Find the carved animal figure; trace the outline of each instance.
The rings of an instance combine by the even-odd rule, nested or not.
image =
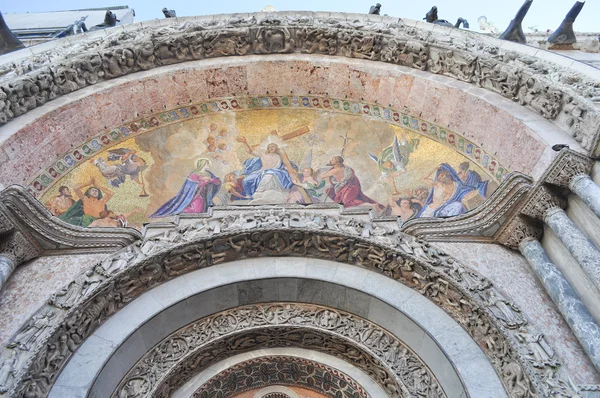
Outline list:
[[[469,29],[469,24],[467,20],[461,17],[459,17],[454,25],[448,21],[443,19],[438,19],[438,10],[436,6],[433,6],[424,19],[427,22],[435,24],[449,27],[460,28],[461,24],[465,29]]]

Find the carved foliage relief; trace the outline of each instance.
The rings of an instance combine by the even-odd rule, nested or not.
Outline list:
[[[166,338],[140,360],[121,382],[113,397],[118,398],[169,396],[197,373],[219,360],[235,354],[260,348],[285,347],[300,347],[326,353],[340,358],[360,368],[379,384],[390,396],[399,397],[425,396],[432,397],[446,397],[434,376],[421,360],[393,335],[367,321],[344,312],[321,307],[296,304],[273,304],[242,307],[220,313],[189,325]],[[360,394],[352,386],[352,394]]]
[[[443,33],[424,32],[395,20],[388,22],[353,21],[331,18],[318,19],[306,14],[297,16],[292,13],[276,16],[239,18],[233,17],[204,21],[194,21],[157,28],[148,27],[129,31],[114,30],[105,40],[87,41],[68,47],[60,47],[31,59],[27,59],[4,70],[0,88],[0,123],[5,123],[55,98],[101,81],[164,65],[206,58],[252,54],[276,54],[296,52],[314,54],[334,55],[392,63],[444,75],[488,89],[531,109],[548,119],[554,120],[587,149],[594,152],[598,139],[598,120],[599,114],[589,99],[599,95],[600,83],[567,71],[558,66],[521,54],[500,51],[496,41],[465,36],[451,37]]]
[[[465,328],[491,360],[511,397],[533,397],[552,393],[567,396],[574,390],[556,358],[541,364],[530,356],[531,347],[524,336],[540,334],[532,330],[518,308],[492,287],[491,283],[426,242],[420,241],[386,228],[352,218],[270,209],[253,213],[238,213],[215,219],[204,219],[169,230],[163,234],[131,246],[95,265],[91,272],[72,282],[61,291],[19,331],[1,358],[12,370],[3,382],[15,397],[42,397],[46,395],[61,369],[77,347],[108,317],[145,291],[162,282],[191,271],[229,261],[260,256],[297,256],[319,258],[363,266],[398,280],[428,298],[448,313]]]

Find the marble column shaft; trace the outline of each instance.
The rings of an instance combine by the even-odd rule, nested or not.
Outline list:
[[[600,251],[596,248],[582,231],[571,221],[566,213],[561,208],[555,208],[548,211],[544,218],[545,222],[556,234],[576,260],[593,283],[600,288]]]
[[[571,180],[569,187],[576,195],[580,197],[587,206],[600,218],[600,187],[587,175],[578,175]]]
[[[539,241],[531,239],[522,241],[519,248],[554,302],[586,352],[597,370],[600,371],[600,328],[593,318],[572,287],[557,267],[551,262]]]
[[[14,270],[16,265],[14,261],[10,258],[4,255],[0,255],[0,291],[7,280]]]

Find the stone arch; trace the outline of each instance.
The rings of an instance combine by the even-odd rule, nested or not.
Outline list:
[[[369,268],[397,280],[414,289],[448,313],[464,327],[488,357],[505,383],[509,395],[525,394],[531,396],[542,393],[553,385],[551,379],[562,377],[558,366],[534,368],[534,359],[519,353],[528,352],[526,334],[534,333],[518,310],[506,306],[507,301],[483,278],[464,268],[455,260],[426,243],[421,243],[407,236],[362,238],[360,230],[343,232],[333,225],[345,226],[343,222],[332,219],[328,226],[324,225],[317,229],[298,226],[293,229],[285,229],[283,220],[277,229],[277,222],[269,228],[235,232],[236,226],[224,226],[217,235],[207,237],[206,231],[185,230],[183,234],[174,230],[147,240],[142,245],[134,245],[93,268],[101,283],[85,297],[79,297],[68,311],[44,308],[23,330],[30,330],[33,322],[58,312],[51,322],[52,326],[32,347],[29,358],[36,358],[25,374],[29,377],[17,381],[14,391],[18,397],[28,390],[40,391],[40,397],[45,394],[72,352],[68,352],[62,361],[48,368],[46,346],[59,343],[62,335],[74,335],[79,343],[91,335],[98,326],[127,303],[154,286],[190,271],[240,259],[261,256],[294,256],[323,258]],[[78,288],[76,283],[65,287],[66,291]],[[14,344],[18,345],[19,333]],[[524,385],[529,391],[523,392]]]
[[[89,340],[84,343],[63,371],[54,388],[51,397],[67,393],[66,387],[83,386],[97,396],[110,396],[117,385],[127,385],[127,380],[149,375],[148,358],[156,358],[154,353],[174,339],[165,335],[178,336],[194,328],[193,323],[178,329],[183,324],[196,317],[203,323],[215,317],[221,319],[218,314],[246,313],[254,307],[285,309],[303,308],[313,301],[320,308],[339,308],[330,310],[340,314],[353,312],[355,320],[364,319],[376,328],[384,328],[386,332],[401,339],[403,344],[428,366],[435,377],[440,377],[441,385],[447,396],[460,396],[465,388],[470,396],[503,396],[502,387],[492,367],[475,343],[449,316],[419,295],[381,275],[341,263],[289,257],[271,259],[263,258],[234,262],[195,271],[187,276],[176,278],[145,293],[100,327]],[[178,364],[165,361],[161,371],[153,375],[150,380],[164,379],[163,374],[170,373],[192,375],[188,371],[174,370]],[[332,327],[331,331],[341,336],[352,336],[353,325],[344,321],[344,327]],[[366,348],[367,352],[377,352],[377,338],[354,346]],[[378,372],[372,373],[376,366],[366,368],[360,362],[355,365],[376,380],[382,380]],[[323,280],[334,274],[344,275],[345,281],[334,283]],[[302,326],[318,330],[324,327],[308,321]],[[225,273],[239,282],[225,284],[229,277],[218,279]],[[304,348],[319,352],[320,347],[308,344]],[[375,356],[386,357],[387,348]],[[282,317],[276,326],[287,326]],[[272,273],[274,264],[278,265],[278,272]],[[315,270],[321,271],[324,276],[316,276]],[[186,305],[191,318],[186,318]],[[160,297],[167,300],[158,305]],[[411,373],[405,376],[412,382]],[[310,311],[319,314],[322,310]],[[362,284],[366,278],[370,283]],[[259,304],[273,302],[277,304]]]
[[[324,76],[312,83],[308,72],[332,65],[333,82],[345,73],[355,76],[346,89],[337,88],[338,97],[395,105],[396,109],[407,107],[415,117],[424,112],[435,122],[433,110],[445,91],[460,86],[461,96],[452,101],[478,107],[490,117],[505,112],[510,124],[502,123],[494,134],[481,134],[482,123],[467,123],[458,127],[476,135],[475,141],[487,140],[486,151],[500,153],[501,161],[511,169],[534,174],[533,163],[520,167],[522,160],[535,158],[548,162],[551,153],[542,154],[554,143],[567,143],[576,149],[581,141],[584,151],[595,157],[598,136],[595,106],[579,93],[598,75],[592,68],[541,50],[532,55],[525,47],[482,36],[475,38],[462,31],[385,17],[351,16],[339,20],[319,13],[279,13],[276,20],[286,26],[279,26],[267,15],[265,21],[272,30],[284,32],[290,41],[284,52],[267,50],[258,33],[266,28],[256,25],[257,17],[224,16],[205,18],[178,19],[175,24],[165,28],[145,24],[141,37],[117,29],[110,31],[110,38],[94,44],[108,45],[103,55],[93,51],[75,59],[66,55],[62,61],[39,68],[23,76],[13,75],[3,89],[6,97],[4,113],[9,116],[22,115],[2,127],[2,136],[8,138],[2,147],[14,156],[16,148],[25,149],[38,132],[50,124],[57,140],[48,143],[47,150],[59,156],[66,152],[63,133],[75,129],[82,144],[104,129],[136,119],[138,114],[165,107],[170,109],[193,98],[186,90],[171,89],[171,94],[166,97],[147,86],[148,96],[136,96],[133,82],[186,84],[185,69],[190,67],[186,61],[201,60],[199,65],[208,66],[218,64],[220,56],[235,55],[244,57],[226,60],[227,68],[206,71],[212,77],[201,83],[212,98],[244,94],[264,95],[262,88],[254,93],[248,82],[261,80],[259,70],[248,80],[234,64],[250,62],[281,66],[281,71],[291,70],[280,61],[301,60],[295,70],[303,69],[298,78],[281,78],[282,86],[273,85],[273,90],[283,92],[294,91],[290,83],[305,82],[307,86],[294,90],[301,95],[323,92],[333,95],[336,89],[324,83]],[[217,43],[239,36],[247,42],[247,50],[233,54],[219,52],[196,54],[195,49],[201,50],[206,35]],[[387,76],[379,71],[386,68],[405,72],[415,94],[416,101],[408,101],[395,91],[409,86],[385,87]],[[511,150],[499,141],[508,126],[515,131],[515,139],[527,138],[537,156],[511,156]],[[104,115],[100,105],[95,119],[86,105],[113,103],[130,91],[134,91],[135,105],[143,104],[129,114],[111,106]],[[46,101],[43,118],[28,117],[29,105],[21,109],[10,101],[33,87],[43,87],[39,96],[23,102],[34,107]],[[308,36],[326,31],[338,42],[333,53],[312,50]],[[7,176],[7,183],[32,183],[31,164],[10,161],[18,172]],[[345,49],[343,38],[353,34],[366,45],[357,50]],[[139,62],[145,45],[151,45],[156,51],[148,65]],[[569,74],[578,73],[578,81],[559,78],[551,80],[544,76],[545,71],[560,77],[570,68]],[[68,52],[70,44],[65,40],[53,43],[52,51]],[[120,57],[133,57],[135,66],[127,67],[117,64]],[[356,59],[351,60],[335,58],[322,62],[323,56],[334,54]],[[542,60],[550,61],[542,72],[531,67]],[[62,94],[71,104],[63,105],[50,99]],[[363,51],[372,40],[380,43],[370,54]],[[373,77],[363,67],[353,68],[361,63],[374,69]],[[422,107],[426,91],[433,106]],[[115,78],[110,88],[96,83]],[[67,124],[57,115],[72,114]],[[61,82],[47,82],[54,76],[62,76]],[[468,112],[461,112],[462,122],[469,119]],[[362,22],[355,34],[357,28],[349,17]],[[83,36],[92,43],[97,34]],[[226,81],[225,85],[214,89],[217,81]],[[108,57],[104,65],[97,66],[102,57]],[[282,53],[305,53],[301,57]],[[86,113],[85,119],[77,116],[82,110]],[[114,38],[120,44],[116,46],[109,44]],[[516,103],[525,105],[527,110],[519,108]],[[184,63],[179,69],[172,64]],[[161,104],[153,100],[161,96]],[[16,60],[24,55],[15,53]],[[486,96],[486,90],[496,94]]]

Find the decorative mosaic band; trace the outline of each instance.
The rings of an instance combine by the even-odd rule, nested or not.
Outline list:
[[[125,140],[161,127],[187,120],[211,115],[220,112],[242,111],[260,109],[283,109],[287,108],[323,110],[370,117],[380,119],[392,125],[408,129],[449,147],[465,156],[488,172],[496,181],[501,182],[509,170],[500,164],[498,160],[471,141],[454,132],[411,115],[375,104],[314,96],[264,96],[260,97],[243,97],[220,99],[172,109],[147,117],[141,118],[108,131],[71,150],[29,183],[28,190],[35,197],[39,197],[57,182],[60,177],[95,155]]]

